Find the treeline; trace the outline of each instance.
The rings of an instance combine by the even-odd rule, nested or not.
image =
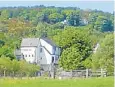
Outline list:
[[[5,76],[17,77],[22,77],[29,76],[33,76],[37,75],[37,73],[40,69],[40,67],[34,64],[30,64],[23,60],[23,61],[12,60],[11,62],[10,58],[2,56],[0,59],[0,76],[4,77],[2,76],[7,77]]]
[[[71,8],[67,7],[68,8],[58,7],[50,7],[40,6],[36,6],[34,7],[22,7],[6,8],[1,8],[0,11],[0,20],[6,20],[14,18],[17,18],[22,19],[26,21],[30,21],[33,23],[31,24],[37,25],[39,21],[40,22],[45,22],[50,24],[54,24],[66,20],[68,25],[75,26],[79,26],[83,25],[92,24],[94,28],[95,29],[103,32],[104,31],[112,31],[113,29],[113,21],[114,19],[113,14],[107,13],[101,12],[103,11],[93,10],[83,10],[76,7],[75,9],[75,7]]]

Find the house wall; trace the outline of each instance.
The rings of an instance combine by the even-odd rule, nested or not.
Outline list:
[[[40,52],[40,57],[41,55],[40,59],[41,57],[40,64],[51,64],[52,62],[52,57],[54,57],[54,63],[57,63],[59,58],[59,54],[55,54],[53,55],[49,54],[45,48],[44,47],[40,47],[42,48],[42,52]],[[56,51],[55,50],[55,52],[56,52]]]
[[[59,53],[58,52],[58,49],[57,52],[56,51],[57,48],[56,47],[51,45],[45,41],[41,39],[42,40],[40,40],[43,52],[44,53],[40,54],[43,60],[41,60],[41,64],[51,64],[52,62],[52,57],[54,57],[54,64],[55,62],[56,57],[57,58],[55,54],[55,53]]]
[[[38,46],[36,50],[36,62],[39,66],[40,62],[40,40],[38,43]]]
[[[40,64],[51,64],[51,61],[52,55],[50,55],[44,47],[40,47],[42,48],[42,52],[40,52],[40,56],[41,60],[40,58]]]
[[[21,52],[23,55],[23,57],[27,62],[34,63],[36,62],[37,54],[36,50],[37,52],[36,48],[37,50],[37,47],[21,47]]]
[[[51,64],[52,62],[52,57],[54,57],[54,63],[57,63],[60,53],[60,48],[55,46],[53,46],[48,43],[42,39],[40,39],[40,42],[42,47],[43,53],[42,54],[40,53],[42,60],[40,60],[41,62],[41,64]],[[44,49],[44,47],[45,47],[45,48]],[[47,50],[46,51],[46,49],[47,49]],[[50,52],[50,53],[49,54],[49,52]]]
[[[52,55],[54,53],[53,46],[52,46],[48,43],[42,39],[40,39],[40,42],[42,46],[44,46]]]
[[[21,47],[20,50],[21,48],[21,52],[24,56],[24,59],[28,62],[32,63],[36,63],[41,66],[42,65],[51,65],[52,63],[52,59],[54,56],[54,63],[57,63],[59,57],[60,51],[60,49],[58,47],[54,46],[53,46],[42,39],[37,40],[39,41],[38,44],[38,46],[36,47]],[[42,47],[42,53],[40,50]]]

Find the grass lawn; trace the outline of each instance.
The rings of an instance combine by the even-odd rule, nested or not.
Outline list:
[[[52,79],[43,79],[39,78],[35,79],[21,79],[23,80],[19,79],[0,79],[0,87],[114,87],[114,78],[112,77],[106,77],[104,78],[92,78],[84,79],[86,78],[71,79],[65,79],[61,80],[55,79],[56,80]]]

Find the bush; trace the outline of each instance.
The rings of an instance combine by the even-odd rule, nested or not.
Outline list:
[[[0,58],[0,74],[6,76],[6,75],[10,76],[11,73],[13,77],[14,76],[17,76],[17,73],[19,77],[19,75],[23,76],[21,75],[26,76],[35,76],[35,74],[38,70],[39,71],[40,68],[38,68],[40,67],[34,64],[30,64],[25,61],[21,60],[23,61],[11,60],[10,59],[10,58],[3,56]]]

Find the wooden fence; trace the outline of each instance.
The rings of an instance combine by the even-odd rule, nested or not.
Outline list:
[[[82,77],[86,78],[91,77],[106,77],[107,76],[107,72],[106,71],[102,69],[94,71],[90,69],[86,69],[84,70],[80,70],[66,71],[57,71],[56,73],[56,77],[65,78],[69,78],[78,77]]]
[[[44,77],[59,78],[75,78],[80,77],[81,78],[96,77],[106,77],[107,76],[107,72],[106,71],[102,69],[94,71],[90,69],[87,69],[83,70],[75,70],[71,71],[57,70],[53,72],[45,71],[40,71],[32,74],[28,77],[39,77],[43,76]],[[24,77],[28,76],[24,73],[14,73],[16,74],[6,72],[5,75],[2,73],[0,73],[0,77],[14,77],[21,78],[19,77]]]

